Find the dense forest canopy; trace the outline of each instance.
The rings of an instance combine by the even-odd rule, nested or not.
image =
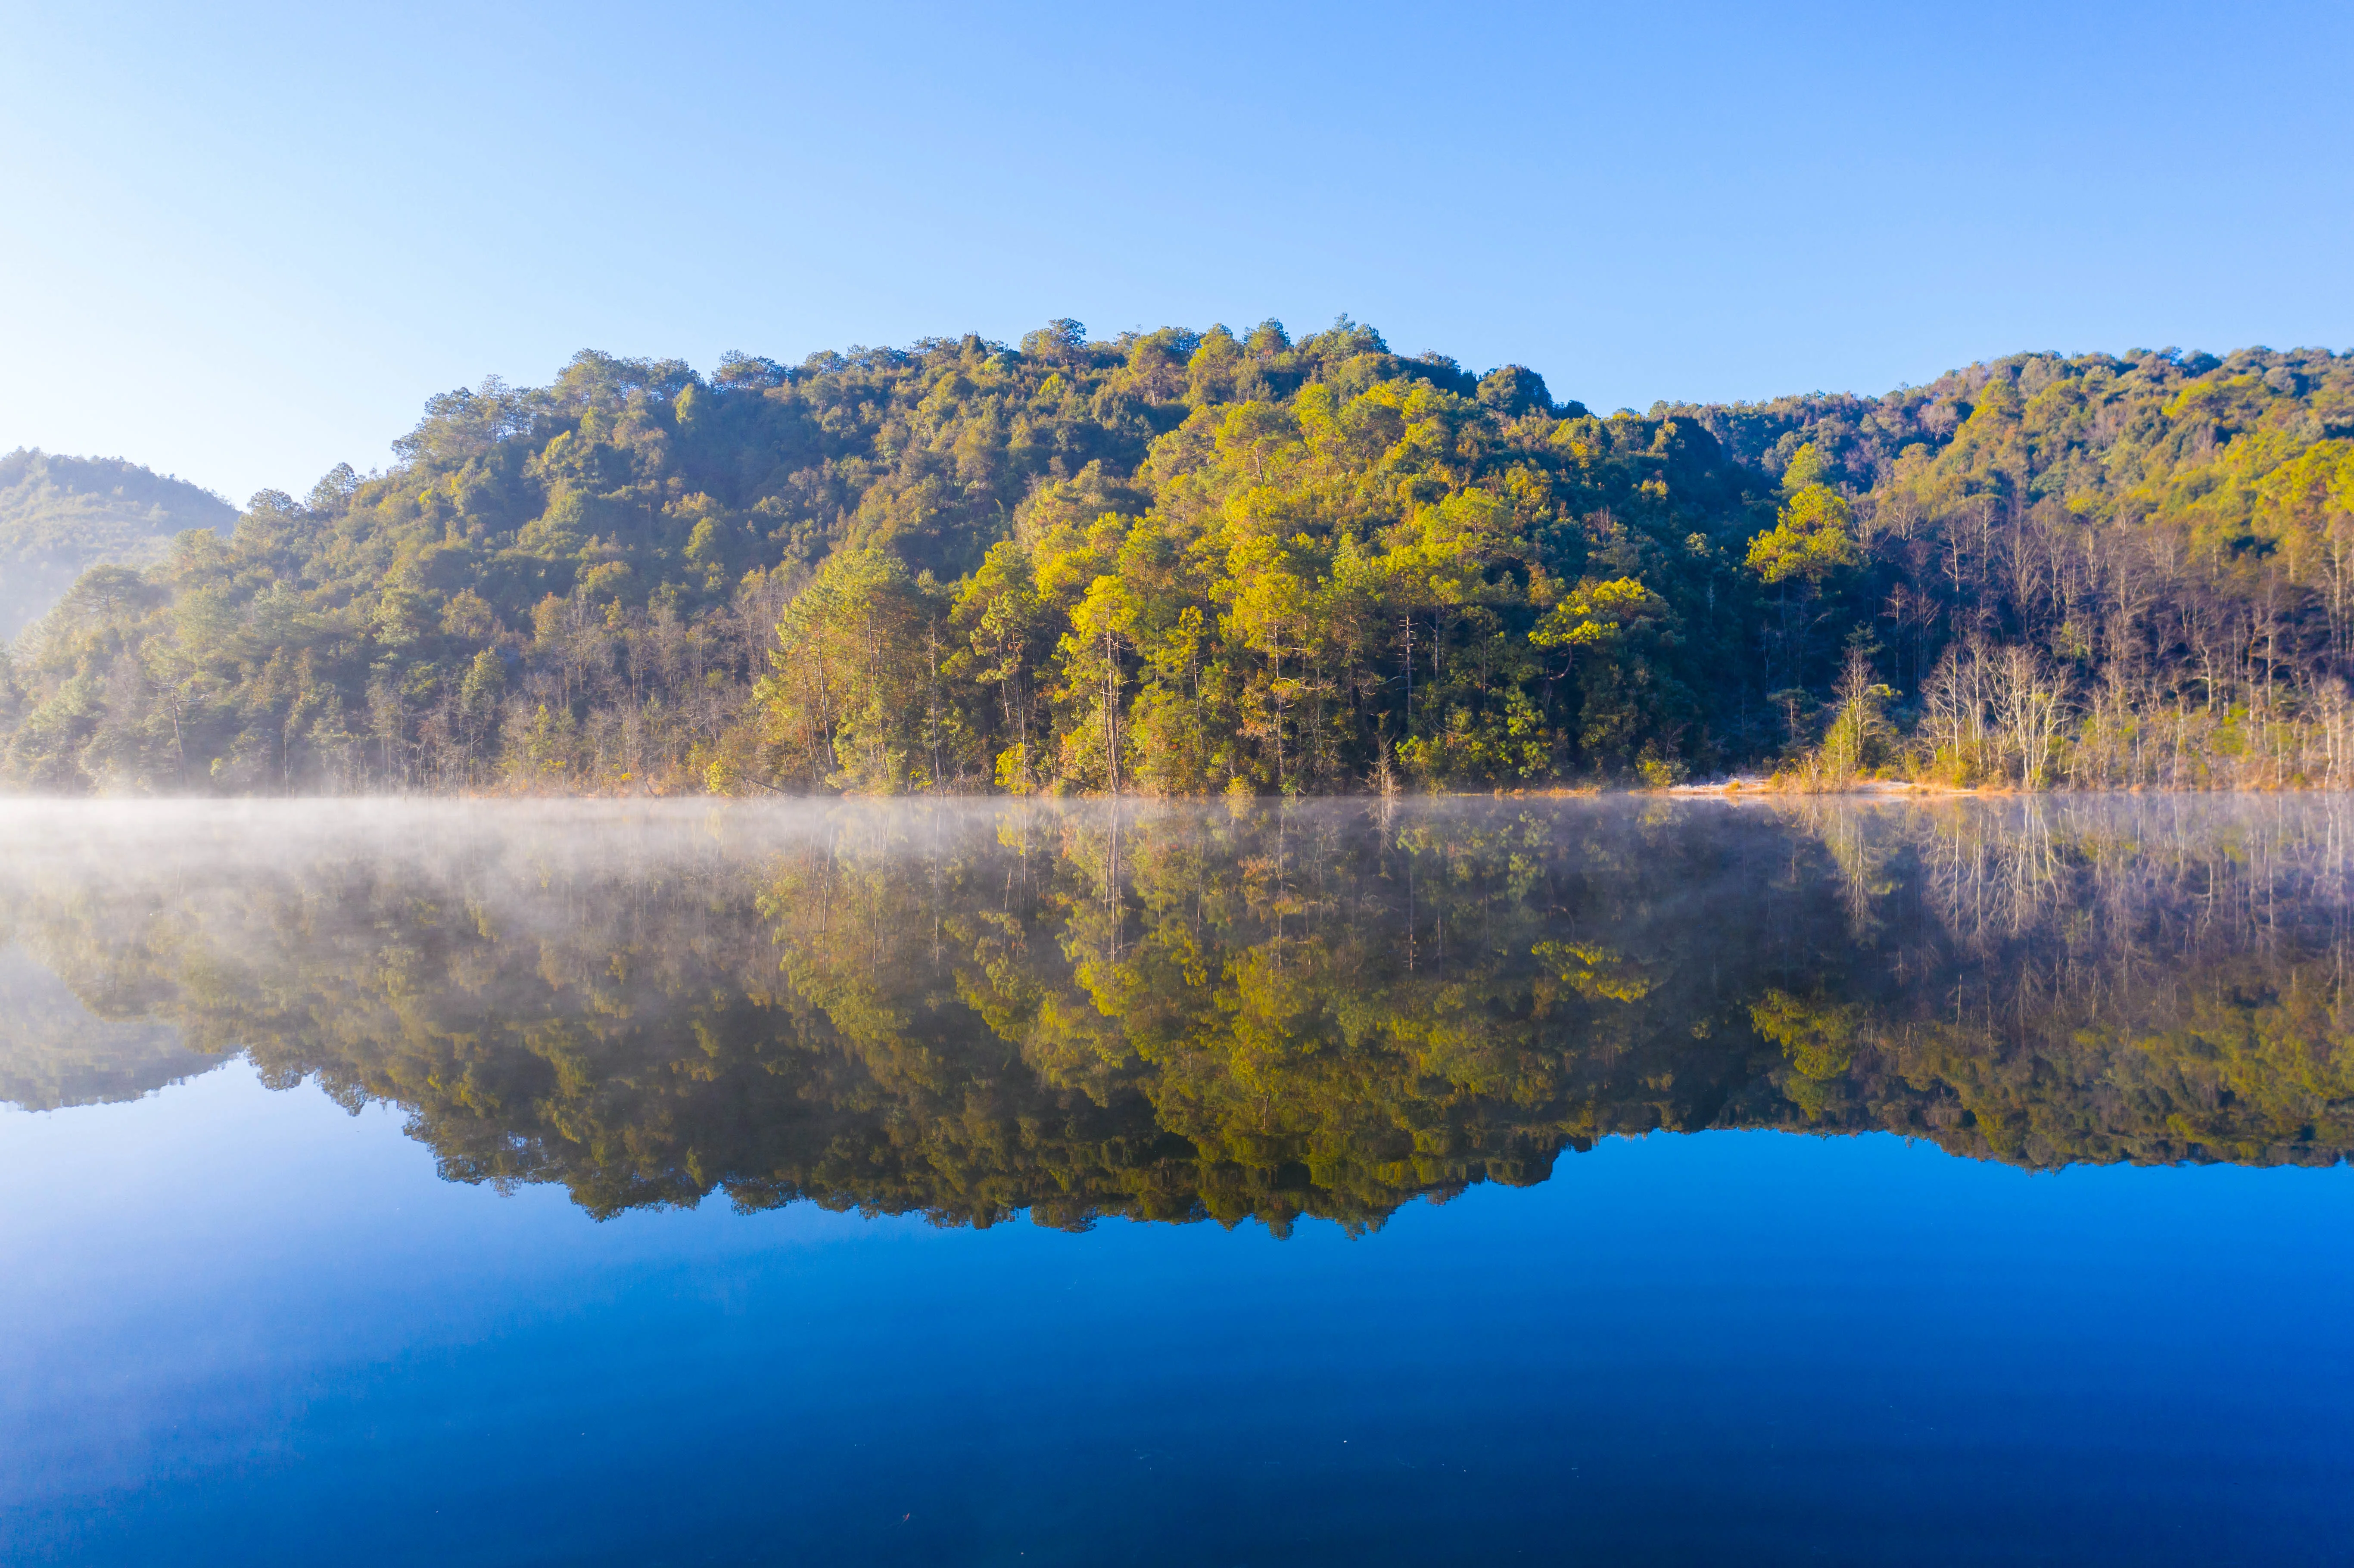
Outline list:
[[[208,491],[119,459],[74,459],[21,448],[0,457],[0,642],[14,637],[53,606],[85,568],[102,563],[141,567],[162,559],[173,536],[193,527],[229,533],[238,519],[238,510]]]
[[[394,1102],[455,1180],[561,1183],[595,1213],[725,1195],[746,1208],[799,1200],[982,1224],[1022,1211],[1060,1225],[1095,1217],[1377,1223],[1402,1203],[1482,1181],[1533,1182],[1602,1136],[1733,1127],[1907,1134],[1962,1155],[2042,1168],[2075,1161],[2334,1163],[2354,1150],[2354,1024],[2349,1022],[2349,825],[2335,796],[2261,801],[1747,805],[1663,800],[854,806],[281,807],[234,816],[217,807],[18,819],[0,830],[0,950],[44,966],[12,994],[70,993],[81,1005],[0,1023],[0,1090],[48,1102],[133,1091],[241,1049],[273,1085],[315,1081],[346,1104]]]
[[[0,667],[0,771],[35,790],[1076,791],[1190,795],[1671,781],[1763,763],[1819,781],[1876,769],[2032,786],[2347,783],[2354,775],[2344,683],[2354,640],[2354,356],[2321,351],[2011,356],[1891,394],[1592,413],[1516,366],[1474,376],[1443,355],[1405,356],[1347,320],[1295,341],[1278,323],[1091,338],[1064,320],[1007,345],[972,336],[813,356],[796,367],[732,354],[714,371],[584,352],[547,387],[484,385],[435,397],[386,473],[331,472],[304,495],[258,494],[228,536],[184,533],[153,567],[92,568]]]

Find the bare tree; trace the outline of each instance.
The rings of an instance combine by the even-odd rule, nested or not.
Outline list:
[[[1990,662],[1992,705],[1997,723],[2019,756],[2020,787],[2031,790],[2041,787],[2052,747],[2063,716],[2068,694],[2067,676],[2032,649],[2017,642],[2002,648],[1999,657]]]

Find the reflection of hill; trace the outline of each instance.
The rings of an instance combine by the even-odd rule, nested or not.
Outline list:
[[[19,947],[0,945],[0,1102],[35,1110],[125,1100],[216,1065],[220,1058],[185,1048],[176,1027],[167,1023],[108,1022],[91,1013],[58,979]]]
[[[314,1076],[340,1098],[397,1100],[455,1179],[562,1182],[594,1213],[726,1192],[741,1205],[813,1200],[982,1224],[1023,1209],[1064,1224],[1098,1214],[1375,1223],[1401,1202],[1481,1181],[1543,1181],[1559,1153],[1608,1134],[1726,1125],[1911,1132],[1963,1154],[2041,1165],[2074,1160],[2332,1161],[2354,1146],[2354,1057],[2340,1007],[2345,905],[2329,801],[2244,809],[2100,807],[1766,810],[1602,803],[1194,811],[899,807],[628,812],[619,808],[408,808],[339,827],[323,815],[120,813],[86,819],[90,858],[20,856],[0,876],[25,934],[87,995],[175,1022],[207,1050],[245,1047],[273,1082]]]

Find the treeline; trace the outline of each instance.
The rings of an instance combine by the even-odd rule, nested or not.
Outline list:
[[[706,378],[682,364],[580,355],[549,387],[483,387],[435,398],[388,473],[333,472],[306,496],[257,495],[229,537],[185,534],[159,566],[91,570],[0,666],[0,772],[42,790],[1074,791],[1188,795],[1669,782],[1762,765],[1817,785],[1874,771],[2030,787],[2349,783],[2346,678],[2354,640],[2354,357],[2321,352],[2011,357],[1877,399],[1831,396],[1595,416],[1515,366],[1476,377],[1441,355],[1404,356],[1347,321],[1295,342],[1278,323],[1091,339],[1060,321],[1011,346],[970,337],[776,363],[731,355]]]
[[[1849,502],[1857,550],[1852,577],[1786,575],[1775,615],[1819,628],[1817,653],[1840,643],[1836,679],[1786,692],[1785,764],[1795,778],[1825,783],[1875,770],[1955,783],[2040,788],[2346,786],[2354,782],[2354,739],[2346,692],[2354,603],[2354,355],[2251,350],[2231,355],[2017,356],[1876,400],[1819,396],[1758,406],[1689,409],[1742,461],[1821,476]]]
[[[1081,1226],[1094,1217],[1375,1224],[1402,1203],[1484,1181],[1528,1184],[1603,1136],[1726,1127],[1904,1133],[1964,1155],[2042,1168],[2075,1161],[2334,1163],[2354,1150],[2354,1031],[2346,988],[2349,837],[2338,802],[2296,799],[2254,809],[1955,804],[1935,810],[1490,803],[1169,808],[946,804],[885,812],[785,805],[725,814],[565,806],[487,818],[445,805],[192,820],[161,812],[92,819],[0,862],[0,938],[36,955],[102,1015],[178,1026],[167,1074],[192,1051],[244,1051],[273,1085],[314,1081],[347,1105],[395,1102],[452,1180],[560,1183],[594,1213],[724,1195],[748,1209],[798,1201],[983,1224],[1026,1211],[1042,1223]]]

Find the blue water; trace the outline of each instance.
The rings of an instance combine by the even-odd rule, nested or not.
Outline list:
[[[272,1093],[237,1064],[132,1103],[0,1118],[0,1529],[11,1563],[2257,1563],[2346,1561],[2354,1539],[2354,1171],[2106,1167],[2035,1175],[1882,1136],[1834,1139],[1733,1131],[1603,1142],[1540,1185],[1410,1205],[1374,1234],[1105,1223],[1079,1235],[1014,1224],[978,1232],[795,1208],[742,1216],[723,1203],[592,1222],[553,1188],[500,1192],[443,1181],[390,1110],[348,1117],[313,1087]]]

